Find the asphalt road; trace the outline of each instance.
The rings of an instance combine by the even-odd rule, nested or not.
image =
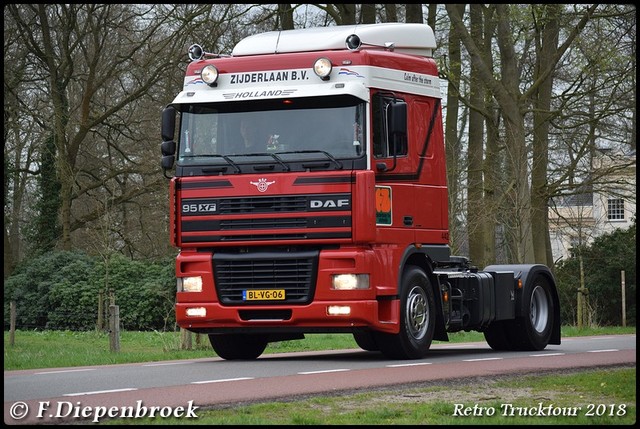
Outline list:
[[[433,345],[430,353],[425,359],[402,361],[385,360],[381,354],[354,349],[350,350],[263,355],[255,361],[226,361],[219,358],[38,370],[4,371],[4,424],[54,424],[84,420],[99,420],[108,417],[109,413],[130,415],[169,414],[186,418],[197,416],[198,407],[272,400],[278,398],[346,391],[460,378],[537,373],[542,371],[636,364],[636,335],[613,335],[593,337],[574,337],[563,339],[562,345],[551,345],[541,352],[495,352],[484,342]]]

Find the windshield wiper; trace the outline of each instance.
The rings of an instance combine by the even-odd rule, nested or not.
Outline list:
[[[321,150],[302,150],[300,151],[296,151],[278,152],[278,154],[286,154],[293,153],[291,154],[310,153],[320,153],[324,155],[336,165],[339,170],[343,169],[343,166],[341,162],[335,158],[329,153],[325,151]]]
[[[276,154],[267,152],[255,152],[257,153],[253,153],[231,154],[227,156],[239,156],[237,157],[244,156],[269,156],[273,158],[277,163],[281,165],[285,172],[286,171],[290,171],[290,167],[279,157]]]
[[[208,154],[204,155],[195,155],[185,156],[185,158],[212,158],[214,157],[221,158],[224,160],[234,168],[236,173],[241,173],[241,170],[239,166],[227,156],[226,155],[212,154]]]

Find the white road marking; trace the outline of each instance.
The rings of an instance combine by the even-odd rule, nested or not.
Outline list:
[[[561,353],[557,352],[559,353],[552,353],[534,354],[528,356],[534,357],[538,357],[555,356],[560,356],[565,355],[565,353]]]
[[[77,372],[94,371],[97,369],[93,368],[89,368],[87,369],[76,369],[64,370],[54,371],[38,372],[33,375],[53,374],[64,373]]]
[[[429,362],[424,362],[420,363],[413,363],[403,364],[399,364],[385,365],[388,367],[393,367],[391,368],[400,367],[420,366],[422,365],[430,365],[433,363]]]
[[[101,391],[81,392],[77,393],[65,394],[62,396],[74,396],[91,395],[96,394],[111,393],[128,391],[132,391],[139,390],[136,388],[124,388],[122,389],[105,390]]]
[[[191,364],[195,362],[189,361],[186,362],[178,362],[160,363],[146,364],[141,366],[147,367],[164,366],[172,365],[176,365]]]
[[[250,380],[255,378],[253,377],[241,377],[237,378],[223,379],[201,381],[191,382],[191,384],[202,384],[213,383],[226,382],[233,381]]]
[[[462,361],[471,362],[484,361],[499,360],[503,360],[503,358],[499,358],[497,357],[495,358],[487,358],[469,359],[464,360]]]
[[[324,373],[339,372],[350,371],[350,369],[333,369],[331,370],[309,371],[310,372],[300,372],[297,374],[301,375],[318,374]]]

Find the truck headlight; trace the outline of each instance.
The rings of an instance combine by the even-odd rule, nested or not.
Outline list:
[[[332,276],[332,288],[338,290],[346,290],[365,289],[369,289],[369,274],[339,274]]]
[[[202,277],[198,276],[193,277],[189,277],[177,278],[177,292],[202,292]]]

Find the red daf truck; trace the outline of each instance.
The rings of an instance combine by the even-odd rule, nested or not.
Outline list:
[[[424,358],[433,340],[448,341],[448,331],[482,331],[489,345],[496,350],[541,350],[550,344],[560,344],[559,302],[553,274],[544,265],[492,265],[479,270],[465,257],[450,255],[446,171],[442,121],[440,81],[433,53],[436,46],[433,30],[425,24],[388,23],[269,32],[251,36],[238,43],[230,55],[208,54],[198,45],[191,46],[183,89],[162,114],[162,167],[170,182],[170,242],[180,250],[176,263],[176,319],[179,326],[192,332],[208,334],[213,350],[224,359],[256,359],[270,342],[303,338],[310,333],[349,333],[363,350],[379,351],[390,359]]]

